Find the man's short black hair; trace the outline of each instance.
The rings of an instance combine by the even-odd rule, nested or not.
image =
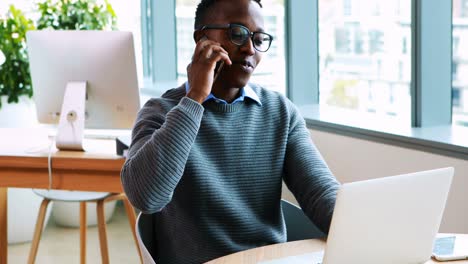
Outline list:
[[[201,0],[201,1],[198,5],[195,14],[195,19],[194,28],[197,29],[201,26],[202,22],[203,21],[208,9],[215,3],[220,0]],[[259,4],[260,7],[262,7],[261,0],[251,0]]]

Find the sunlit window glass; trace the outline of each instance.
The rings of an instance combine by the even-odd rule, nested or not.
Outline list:
[[[140,1],[131,1],[111,0],[107,0],[112,6],[115,11],[117,18],[117,29],[123,31],[128,31],[132,32],[134,40],[135,48],[135,53],[138,75],[139,83],[140,87],[143,86],[143,73],[142,50],[142,44],[141,21],[141,12]]]
[[[319,83],[320,95],[319,100],[321,105],[327,107],[334,107],[356,111],[380,114],[396,117],[400,120],[409,124],[411,115],[410,85],[411,79],[411,1],[399,0],[319,0],[319,50],[320,78]]]
[[[452,120],[454,124],[459,125],[468,126],[468,49],[468,0],[453,0],[453,45],[452,52],[453,56],[452,69],[452,99],[453,111]]]
[[[274,39],[268,51],[264,54],[261,62],[256,69],[251,79],[251,82],[257,83],[271,90],[278,91],[285,94],[286,90],[285,85],[285,37],[284,12],[284,0],[262,0],[265,28],[266,33],[273,35]],[[179,82],[186,81],[187,77],[186,68],[191,59],[195,45],[193,38],[194,22],[194,18],[196,6],[200,1],[186,0],[176,0],[176,7],[177,41],[177,56],[178,60],[177,65],[178,76]]]

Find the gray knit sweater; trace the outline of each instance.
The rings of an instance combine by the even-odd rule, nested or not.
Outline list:
[[[221,104],[211,101],[200,104],[186,97],[184,86],[167,91],[161,98],[149,100],[140,111],[132,135],[132,142],[121,176],[124,189],[131,203],[145,213],[155,213],[154,223],[157,245],[156,260],[160,263],[199,263],[242,250],[269,244],[286,242],[286,231],[280,203],[283,179],[310,219],[324,232],[328,232],[339,183],[335,179],[312,142],[304,121],[295,107],[286,97],[250,83],[262,104],[248,98],[235,104]]]

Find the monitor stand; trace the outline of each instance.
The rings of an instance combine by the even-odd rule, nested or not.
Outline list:
[[[85,120],[85,110],[86,88],[86,82],[68,82],[66,86],[60,117],[56,139],[56,147],[61,150],[74,150],[83,151],[84,126]]]

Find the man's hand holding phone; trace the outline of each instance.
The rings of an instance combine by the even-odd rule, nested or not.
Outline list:
[[[224,64],[231,65],[232,63],[228,55],[227,51],[223,49],[219,43],[214,41],[209,40],[206,36],[203,36],[197,43],[194,53],[192,57],[192,62],[187,67],[188,81],[190,85],[190,89],[187,94],[188,97],[200,103],[202,103],[211,92],[212,87],[215,80],[224,65]]]

